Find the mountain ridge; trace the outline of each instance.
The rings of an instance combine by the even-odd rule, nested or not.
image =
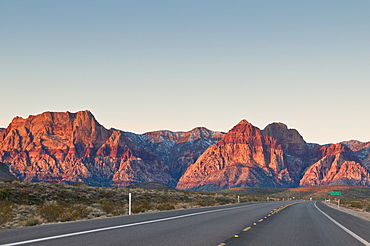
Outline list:
[[[74,112],[46,112],[25,118],[15,117],[6,129],[0,129],[0,162],[5,163],[12,175],[19,179],[35,182],[39,181],[82,182],[92,185],[123,187],[145,182],[160,182],[180,189],[209,190],[234,187],[289,187],[323,185],[339,185],[370,186],[370,142],[366,143],[354,140],[333,144],[321,145],[313,143],[306,143],[297,130],[288,128],[284,123],[277,122],[269,124],[262,130],[243,119],[227,133],[209,130],[205,127],[196,127],[188,131],[173,132],[168,130],[161,130],[138,134],[112,128],[108,130],[98,122],[89,110]]]

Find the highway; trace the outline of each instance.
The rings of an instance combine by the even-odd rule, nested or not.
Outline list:
[[[0,230],[0,245],[57,245],[87,245],[91,246],[116,245],[144,246],[151,245],[194,245],[198,246],[239,245],[339,245],[347,246],[370,245],[370,222],[336,210],[329,207],[320,202],[308,202],[286,201],[277,202],[250,203],[204,208],[159,212],[75,222],[54,224],[4,230]]]

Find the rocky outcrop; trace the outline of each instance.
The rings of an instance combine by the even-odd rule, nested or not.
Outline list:
[[[0,133],[0,161],[7,164],[14,175],[18,178],[29,181],[52,181],[75,182],[84,182],[91,185],[108,185],[126,186],[136,182],[161,182],[175,186],[175,180],[170,176],[168,167],[152,153],[147,150],[139,148],[120,131],[106,129],[98,123],[88,110],[75,113],[60,113],[46,112],[40,115],[31,116],[26,119],[15,117],[7,129]]]
[[[343,144],[350,148],[359,159],[364,167],[366,167],[369,172],[370,172],[370,142],[362,142],[355,140],[349,140],[351,141],[346,141],[341,143]]]
[[[329,186],[338,185],[361,186],[366,186],[370,185],[370,175],[364,166],[361,165],[360,161],[352,151],[344,144],[339,143],[337,144],[333,144],[329,146],[316,146],[313,150],[313,159],[317,161],[307,169],[300,182],[300,186],[313,186],[324,185]]]
[[[328,185],[370,186],[369,176],[370,162],[370,142],[365,143],[354,140],[330,145],[307,144],[297,130],[289,129],[284,123],[271,123],[262,130],[243,120],[226,133],[211,131],[201,126],[185,132],[157,131],[139,134],[112,129],[109,130],[100,125],[89,111],[81,111],[76,113],[64,112],[48,112],[26,118],[16,117],[5,130],[0,127],[0,177],[15,178],[28,181],[40,181],[83,182],[90,185],[105,186],[128,186],[138,183],[158,182],[185,190],[210,190],[234,187],[286,187]]]
[[[285,124],[281,123],[272,123],[265,127],[263,131],[264,134],[276,140],[278,145],[280,145],[283,151],[284,161],[287,168],[287,171],[292,179],[294,180],[296,185],[298,185],[299,181],[302,176],[304,171],[310,164],[310,150],[307,144],[297,130],[293,129],[289,129]]]
[[[224,188],[247,186],[262,187],[294,187],[299,186],[334,185],[369,186],[369,173],[354,152],[345,145],[341,144],[336,144],[325,146],[321,146],[317,144],[307,144],[298,132],[281,123],[273,123],[269,125],[262,131],[243,120],[226,134],[218,143],[209,147],[194,164],[192,164],[178,182],[177,188],[189,190],[208,190]],[[363,150],[365,145],[359,149]]]
[[[270,187],[281,187],[288,186],[294,183],[285,165],[282,147],[278,145],[276,140],[267,135],[264,135],[261,130],[244,120],[243,120],[227,133],[223,136],[222,140],[211,146],[201,155],[195,163],[191,165],[180,179],[176,188],[190,190],[210,190],[216,187],[221,188],[225,188],[245,186]]]
[[[184,173],[189,166],[196,161],[201,154],[211,145],[214,144],[221,139],[224,133],[220,132],[212,131],[204,127],[198,127],[186,132],[174,132],[165,130],[161,131],[156,131],[138,135],[133,133],[125,132],[126,135],[141,148],[149,149],[168,166],[171,176],[177,181]]]

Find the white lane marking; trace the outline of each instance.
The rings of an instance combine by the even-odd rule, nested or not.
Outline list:
[[[12,246],[25,244],[38,242],[55,239],[74,236],[79,235],[97,232],[115,229],[128,227],[140,225],[147,224],[164,221],[176,219],[193,216],[210,213],[223,211],[237,209],[245,208],[246,207],[258,205],[259,204],[250,204],[252,205],[247,205],[238,207],[226,208],[213,210],[182,215],[171,217],[160,219],[153,220],[134,223],[123,225],[108,227],[90,230],[72,233],[65,234],[54,236],[47,237],[30,240],[23,241],[5,244],[0,245],[1,246]]]
[[[316,200],[314,204],[314,205],[320,212],[328,218],[334,223],[349,234],[356,239],[362,243],[367,246],[370,246],[370,243],[368,242],[364,239],[359,236],[348,229],[332,218],[316,206]]]

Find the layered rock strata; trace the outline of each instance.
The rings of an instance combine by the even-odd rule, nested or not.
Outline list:
[[[300,186],[316,186],[320,185],[331,186],[370,186],[370,174],[363,165],[361,165],[360,161],[354,153],[344,144],[339,143],[337,144],[333,144],[329,146],[316,146],[313,150],[313,158],[314,164],[310,166],[304,174],[300,182]]]
[[[139,134],[112,129],[108,130],[98,123],[90,111],[81,111],[76,113],[64,112],[48,112],[27,118],[15,117],[7,128],[0,128],[0,177],[13,178],[35,182],[40,181],[83,182],[90,185],[123,187],[142,182],[160,182],[180,189],[195,190],[211,190],[234,187],[285,187],[331,185],[370,186],[370,142],[365,143],[353,140],[330,145],[307,144],[297,130],[288,128],[284,123],[271,123],[262,130],[243,120],[227,133],[211,131],[203,127],[195,128],[187,132],[158,131]]]
[[[267,187],[280,187],[293,185],[294,181],[291,177],[285,164],[284,159],[282,146],[277,143],[277,140],[263,134],[261,130],[244,120],[234,127],[218,142],[210,147],[199,157],[197,161],[188,168],[177,184],[178,189],[208,190],[216,187],[221,188],[227,188],[244,186]]]
[[[174,186],[177,182],[170,176],[168,167],[149,150],[139,148],[120,131],[106,129],[98,123],[88,110],[75,113],[58,113],[48,112],[35,116],[31,116],[26,119],[16,117],[6,129],[0,133],[0,161],[7,164],[11,172],[18,178],[28,181],[48,181],[83,182],[92,185],[105,185],[126,186],[136,182],[161,182]]]

